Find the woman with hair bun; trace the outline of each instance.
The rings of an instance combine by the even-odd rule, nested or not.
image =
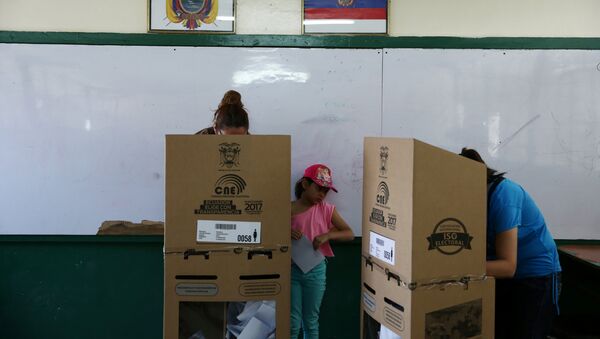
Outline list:
[[[249,121],[248,114],[241,100],[241,95],[239,92],[232,90],[228,90],[224,95],[217,109],[214,114],[213,121],[213,126],[205,128],[195,134],[208,135],[242,135],[249,134]]]

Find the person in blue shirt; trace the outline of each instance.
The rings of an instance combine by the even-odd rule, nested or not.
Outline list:
[[[487,167],[488,199],[487,228],[487,249],[486,274],[496,278],[496,338],[526,339],[546,338],[550,331],[553,319],[558,313],[558,300],[561,268],[555,243],[540,210],[530,195],[518,184],[492,168]],[[473,149],[463,148],[460,155],[485,164],[478,152]]]

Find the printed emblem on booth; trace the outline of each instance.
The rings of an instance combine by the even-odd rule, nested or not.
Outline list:
[[[222,143],[219,145],[220,159],[220,166],[229,169],[239,166],[239,159],[241,148],[239,144],[235,143]]]
[[[437,250],[441,253],[447,255],[453,255],[458,253],[464,249],[471,250],[471,242],[474,238],[469,235],[465,226],[460,220],[453,218],[446,218],[439,222],[435,227],[432,234],[427,239],[429,243],[429,246],[428,250]]]
[[[380,160],[379,171],[380,177],[385,177],[387,173],[388,169],[387,160],[388,162],[389,154],[389,148],[386,146],[381,146],[380,149]]]

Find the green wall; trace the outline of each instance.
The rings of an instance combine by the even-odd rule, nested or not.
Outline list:
[[[158,236],[17,236],[3,235],[0,239],[0,338],[147,338],[162,338],[163,278],[163,238]],[[354,242],[334,244],[335,257],[328,262],[328,285],[322,307],[321,320],[321,339],[345,339],[358,338],[359,328],[361,239],[357,238]],[[581,333],[593,333],[600,318],[596,308],[600,303],[600,293],[597,288],[600,274],[584,264],[561,256],[564,283],[561,305],[560,331],[564,333],[573,332],[575,326]]]
[[[0,338],[146,338],[162,338],[163,284],[163,237],[157,236],[0,236]],[[328,287],[322,309],[322,338],[353,338],[359,330],[360,258],[360,240],[351,243],[334,246],[337,257],[330,260],[328,267]]]
[[[107,237],[85,236],[1,236],[0,241],[0,338],[162,338],[162,304],[163,284],[162,237]]]

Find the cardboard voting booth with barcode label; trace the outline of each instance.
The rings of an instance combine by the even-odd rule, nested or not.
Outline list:
[[[484,165],[414,139],[392,138],[364,138],[364,152],[362,274],[362,338],[378,338],[382,336],[400,338],[449,338],[455,335],[462,338],[493,338],[494,280],[485,276],[486,222],[486,169]]]
[[[289,337],[290,287],[290,181],[291,171],[290,136],[241,136],[174,135],[166,137],[166,185],[164,338],[195,338],[263,339]]]

